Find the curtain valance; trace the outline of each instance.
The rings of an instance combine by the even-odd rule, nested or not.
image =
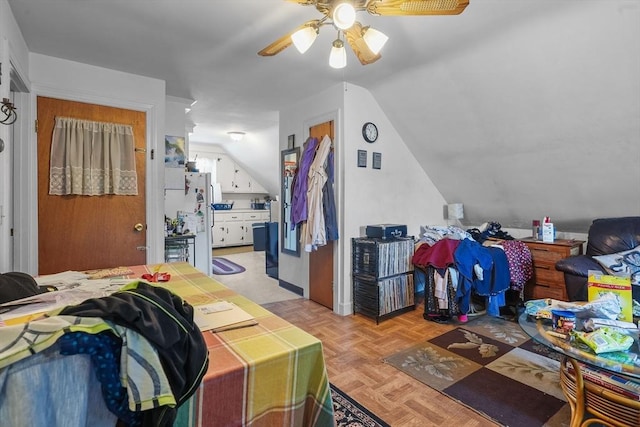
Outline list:
[[[52,138],[50,172],[50,184],[49,195],[102,195],[106,194],[125,195],[138,195],[135,159],[135,146],[132,126],[123,124],[91,121],[65,117],[57,117]]]

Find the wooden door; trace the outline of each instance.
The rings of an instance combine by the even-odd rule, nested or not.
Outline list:
[[[85,270],[144,264],[146,260],[145,164],[146,126],[146,114],[142,112],[44,97],[37,97],[38,136],[38,214],[39,274],[47,274],[69,270]],[[136,165],[138,185],[138,196],[105,195],[101,196],[49,196],[49,164],[52,136],[56,116],[133,125],[136,150]],[[138,231],[133,227],[137,224],[142,224],[142,230]]]
[[[333,264],[334,242],[330,240],[327,245],[318,247],[318,249],[309,254],[309,299],[323,305],[333,310],[333,285],[334,269]],[[334,122],[330,121],[310,127],[309,136],[316,138],[320,141],[327,135],[334,141]]]

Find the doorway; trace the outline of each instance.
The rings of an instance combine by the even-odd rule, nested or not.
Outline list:
[[[326,245],[320,246],[316,250],[309,253],[309,299],[333,310],[334,266],[334,241],[328,241]],[[309,127],[309,136],[321,140],[326,134],[333,142],[335,137],[334,132],[334,120],[322,123]]]
[[[29,90],[22,77],[10,61],[10,85],[9,98],[18,112],[16,121],[12,125],[3,126],[8,132],[4,142],[5,150],[2,154],[10,160],[3,163],[3,170],[2,174],[7,181],[3,188],[6,192],[6,197],[0,204],[7,203],[0,213],[4,218],[0,218],[0,222],[7,221],[0,227],[3,235],[0,239],[0,252],[2,256],[0,263],[0,271],[18,271],[27,272],[32,271],[27,262],[30,258],[26,255],[28,244],[25,240],[28,236],[28,217],[30,213],[29,206],[25,201],[24,183],[29,181],[26,175],[30,172],[24,166],[23,160],[28,157],[25,147],[29,145],[25,143],[27,130],[32,130],[28,126],[29,119],[28,108],[30,95]]]
[[[37,97],[38,148],[38,274],[48,274],[69,270],[86,270],[144,264],[146,260],[146,217],[145,180],[146,112],[137,111],[45,97]],[[94,196],[52,196],[48,194],[49,184],[49,163],[52,134],[56,116],[72,117],[77,119],[126,124],[133,126],[136,151],[135,155],[138,189],[138,196],[118,196],[114,195]]]

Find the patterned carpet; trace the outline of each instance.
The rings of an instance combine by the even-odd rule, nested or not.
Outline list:
[[[348,395],[332,384],[330,384],[334,409],[335,427],[391,427],[386,423],[350,397]]]
[[[557,354],[534,342],[521,330],[517,323],[490,316],[480,316],[451,331],[386,358],[386,362],[431,387],[456,400],[495,422],[507,426],[530,427],[557,427],[569,424],[570,412],[559,385],[559,358]]]

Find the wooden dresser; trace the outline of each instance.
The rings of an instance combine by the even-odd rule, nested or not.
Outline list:
[[[573,240],[557,239],[553,242],[544,242],[540,240],[534,240],[530,238],[521,239],[528,247],[531,253],[533,262],[533,277],[526,285],[524,291],[526,300],[533,299],[551,298],[561,300],[568,300],[563,273],[555,269],[556,262],[571,255],[578,255],[583,253],[583,245],[584,241],[578,240]]]

